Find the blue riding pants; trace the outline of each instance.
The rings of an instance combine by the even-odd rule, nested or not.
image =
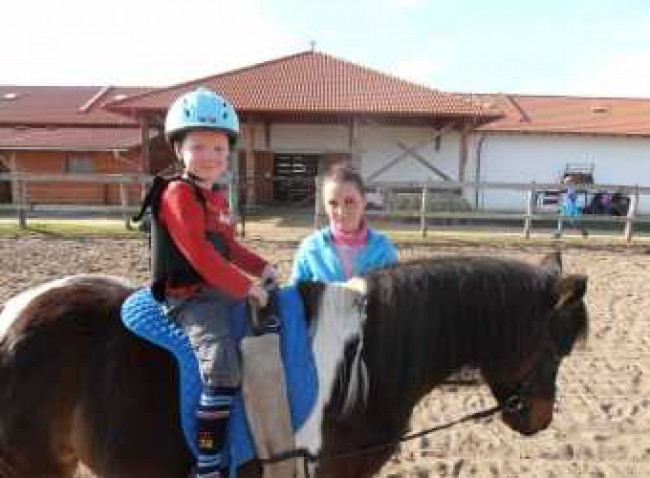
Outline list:
[[[229,321],[229,311],[235,302],[223,294],[213,289],[205,288],[196,294],[184,299],[167,298],[167,316],[184,330],[190,341],[198,360],[202,377],[203,384],[213,387],[227,387],[234,388],[240,386],[242,377],[240,351],[231,336]]]

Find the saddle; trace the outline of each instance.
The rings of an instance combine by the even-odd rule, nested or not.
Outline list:
[[[318,390],[317,372],[309,341],[304,306],[296,287],[286,287],[273,294],[275,303],[261,314],[249,316],[249,306],[241,303],[231,309],[230,321],[233,338],[241,344],[244,374],[241,393],[235,396],[232,405],[225,456],[232,470],[257,456],[262,459],[293,449],[293,431],[299,429],[307,420],[316,401]],[[180,327],[166,318],[161,304],[154,299],[150,289],[144,288],[131,295],[122,305],[122,320],[127,329],[141,338],[167,350],[175,357],[180,373],[179,389],[182,427],[188,446],[196,456],[197,452],[194,438],[196,434],[195,412],[201,392],[201,384],[198,362],[187,337]],[[301,476],[302,468],[288,461],[277,463],[278,467],[265,467],[265,477],[284,477]]]
[[[286,382],[280,349],[280,320],[274,312],[276,290],[269,290],[269,304],[263,309],[258,309],[254,304],[250,303],[250,327],[253,332],[242,339],[241,346],[243,371],[242,392],[248,422],[259,458],[265,460],[296,449],[290,413]],[[267,462],[263,464],[263,478],[302,478],[305,474],[304,463],[295,458],[276,462]]]

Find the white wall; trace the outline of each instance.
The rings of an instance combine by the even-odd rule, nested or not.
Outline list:
[[[426,144],[416,149],[418,153],[454,179],[458,177],[459,147],[459,134],[453,133],[445,134],[442,138],[439,151],[435,151],[435,146],[430,140],[434,132],[433,128],[389,126],[360,126],[358,132],[358,138],[361,155],[361,173],[366,178],[404,151],[396,144],[400,142],[409,147]],[[275,151],[305,153],[349,152],[349,128],[345,125],[286,124],[278,123],[271,125],[271,149]],[[410,181],[441,180],[434,172],[423,166],[412,157],[408,157],[379,177],[379,181]],[[258,124],[255,131],[255,149],[264,149],[264,127]],[[245,149],[248,136],[245,132],[241,147]],[[470,177],[473,166],[467,165]]]
[[[437,168],[455,179],[458,175],[459,149],[459,135],[455,133],[450,133],[443,136],[440,145],[440,150],[436,152],[434,143],[430,141],[434,132],[433,128],[413,127],[364,126],[360,128],[359,138],[362,154],[361,171],[365,179],[405,151],[398,146],[398,141],[409,147],[424,145],[417,149],[417,153],[430,162]],[[424,165],[421,165],[413,156],[407,156],[394,167],[379,176],[377,181],[438,181],[442,179]]]
[[[529,182],[558,182],[567,163],[595,163],[594,176],[595,182],[601,184],[610,184],[650,186],[650,138],[640,138],[578,136],[488,134],[483,142],[481,153],[480,181]],[[507,210],[523,210],[525,206],[525,193],[492,190],[481,192],[479,205],[488,209]],[[641,212],[650,212],[650,198],[642,197],[640,202]],[[477,150],[474,146],[471,156],[475,162]],[[478,138],[473,138],[474,145],[478,143]]]
[[[312,152],[317,153],[349,151],[349,136],[348,127],[344,125],[336,125],[282,124],[271,124],[271,149],[275,151],[285,152],[306,153]],[[261,134],[257,134],[256,142],[261,148],[263,145],[263,129]]]
[[[467,181],[535,182],[546,183],[559,181],[567,163],[595,163],[595,182],[603,184],[613,184],[650,186],[650,138],[504,134],[490,133],[485,136],[481,149],[480,177],[476,178],[477,151],[480,137],[477,133],[470,138],[469,153],[465,177]],[[404,151],[396,144],[400,142],[410,147],[422,145],[417,152],[454,179],[458,178],[460,135],[454,132],[443,135],[439,152],[430,140],[434,132],[433,128],[415,127],[361,125],[357,131],[361,156],[361,172],[365,179]],[[271,150],[284,152],[311,153],[343,152],[349,149],[349,131],[346,125],[278,124],[271,124]],[[441,181],[434,172],[423,166],[412,157],[408,157],[378,177],[378,181]],[[479,193],[479,207],[494,210],[525,210],[526,193],[503,190],[492,190]],[[256,149],[264,149],[264,126],[257,125],[255,133]],[[640,211],[650,213],[650,197],[641,196]],[[466,198],[473,204],[475,197],[474,191],[465,191]]]

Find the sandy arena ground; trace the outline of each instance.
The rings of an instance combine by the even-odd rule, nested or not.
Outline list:
[[[589,275],[587,301],[591,314],[591,331],[587,343],[564,362],[560,373],[558,409],[552,427],[532,438],[520,437],[496,420],[462,425],[404,445],[399,454],[383,469],[382,477],[536,477],[650,477],[650,249],[646,247],[566,248],[564,255],[566,271]],[[63,239],[52,237],[28,236],[17,239],[0,239],[0,305],[16,292],[50,279],[81,272],[98,272],[124,276],[141,284],[148,276],[147,248],[143,239]],[[432,392],[417,408],[412,421],[413,432],[492,405],[492,399],[486,387],[447,387]],[[402,259],[445,254],[485,254],[515,257],[530,261],[538,261],[549,248],[528,246],[460,245],[448,241],[435,245],[401,247]],[[283,276],[287,276],[296,242],[307,229],[283,235],[252,231],[247,240],[250,246],[277,263]]]

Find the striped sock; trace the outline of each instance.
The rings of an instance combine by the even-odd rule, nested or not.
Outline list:
[[[204,385],[196,414],[198,429],[198,446],[199,454],[196,473],[197,478],[212,478],[219,477],[219,471],[222,467],[222,452],[233,396],[236,390],[232,388],[217,388]]]

